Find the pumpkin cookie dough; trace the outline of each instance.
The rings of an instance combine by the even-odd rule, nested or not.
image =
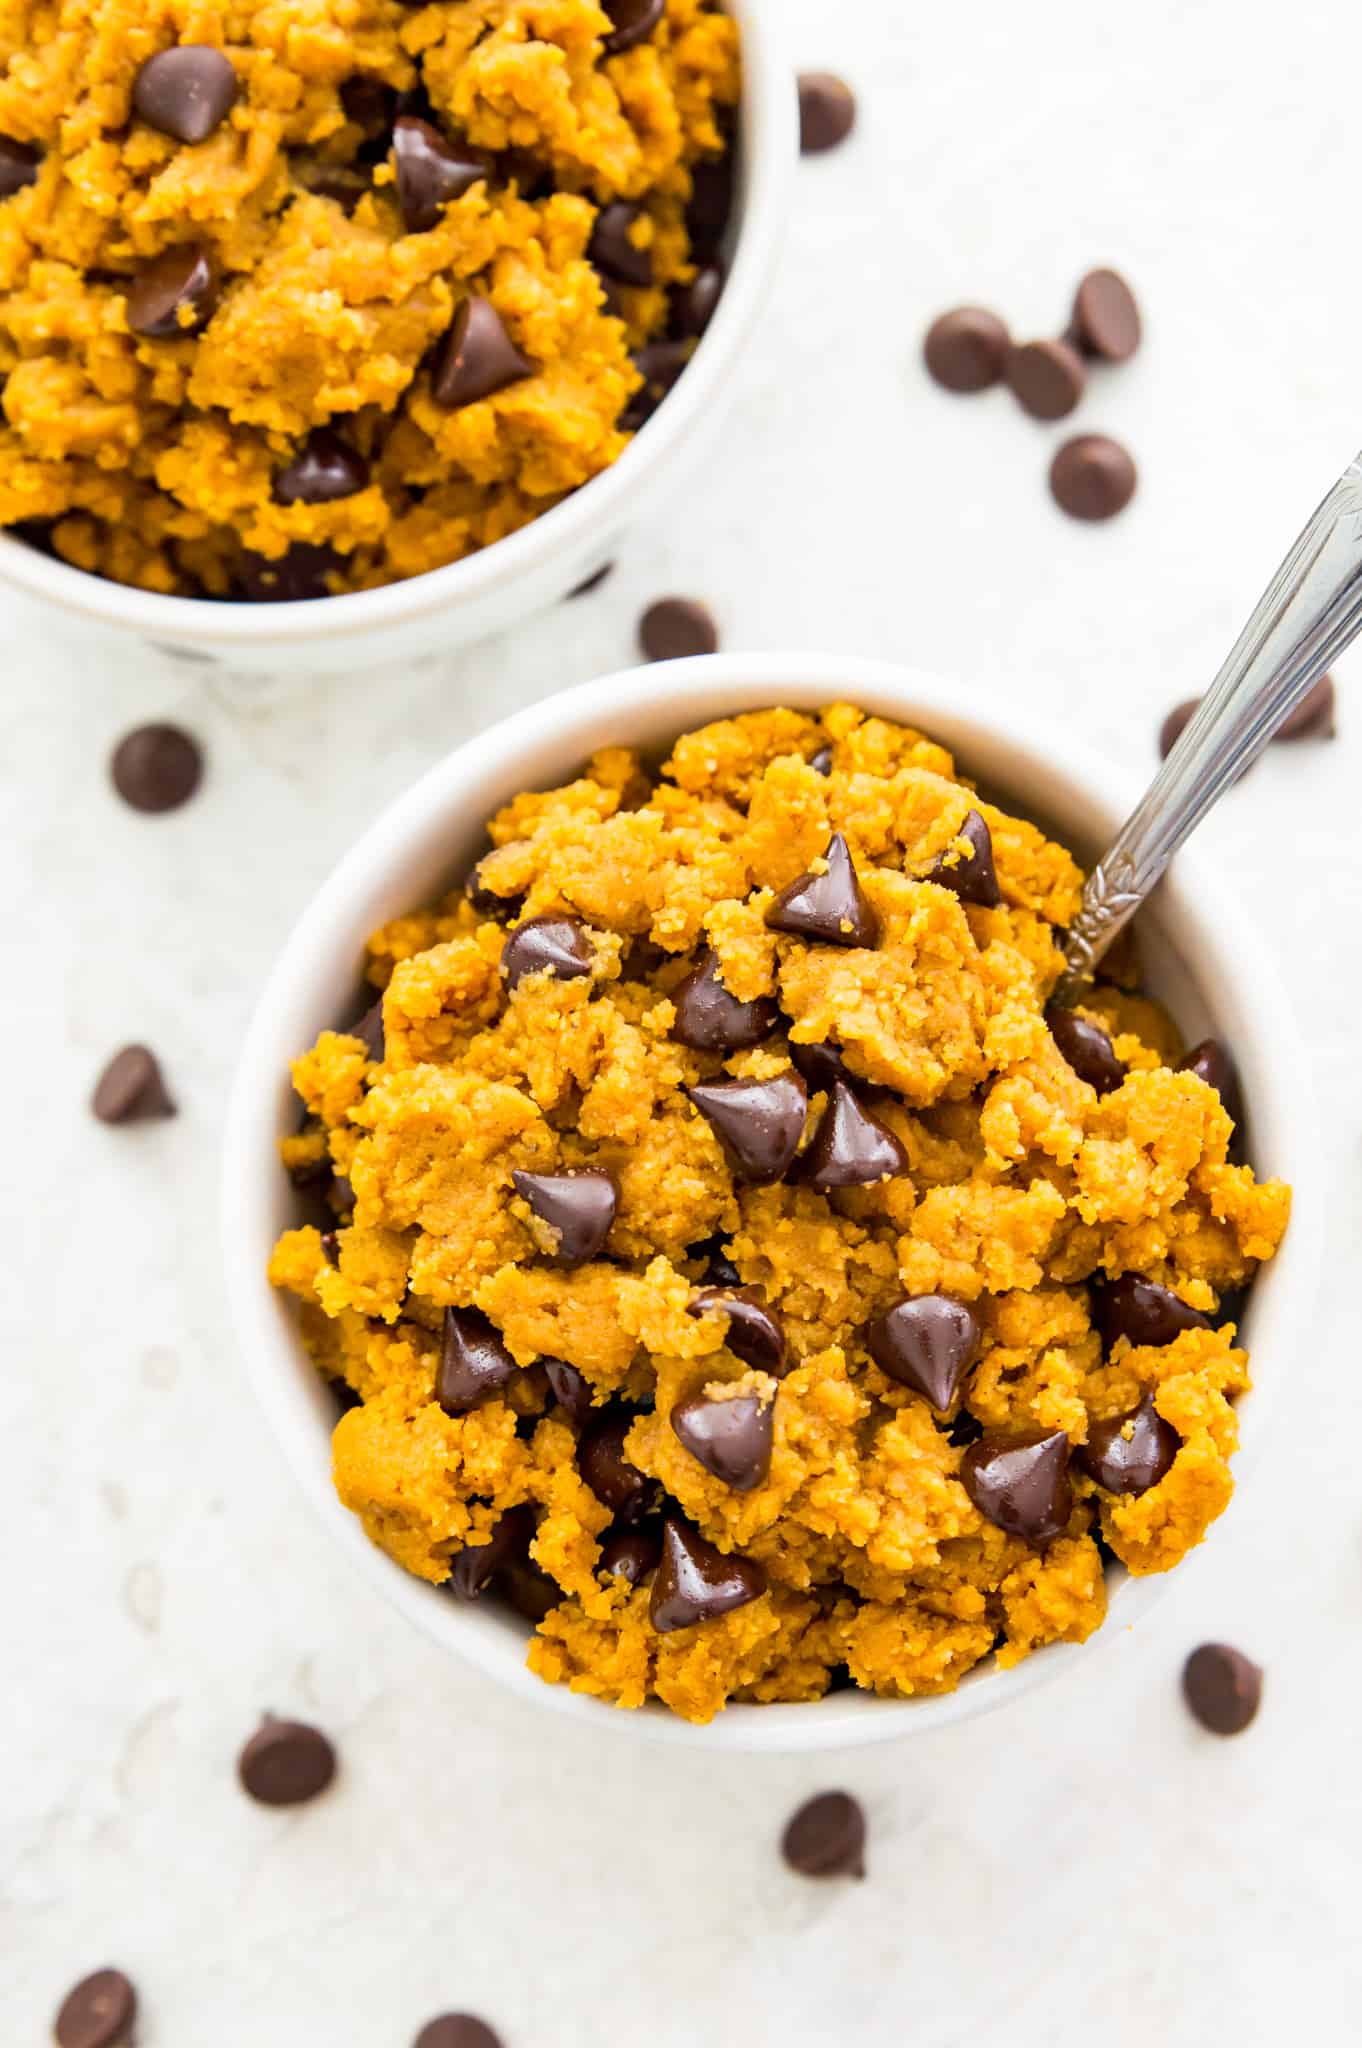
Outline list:
[[[685,734],[658,773],[623,748],[602,751],[564,788],[520,794],[490,821],[490,847],[459,890],[373,934],[367,973],[380,998],[351,1030],[327,1031],[292,1069],[306,1115],[283,1160],[324,1213],[279,1241],[271,1278],[298,1297],[306,1345],[349,1404],[334,1433],[339,1496],[401,1566],[465,1599],[502,1593],[537,1623],[529,1660],[540,1676],[626,1707],[654,1699],[705,1722],[729,1701],[805,1701],[848,1683],[896,1697],[945,1692],[990,1653],[1009,1666],[1047,1643],[1084,1640],[1104,1619],[1104,1554],[1142,1575],[1174,1566],[1227,1504],[1247,1355],[1236,1343],[1235,1301],[1286,1229],[1289,1191],[1233,1159],[1234,1072],[1222,1047],[1184,1049],[1167,1014],[1132,990],[1100,986],[1075,1013],[1048,1008],[1083,877],[1068,851],[975,793],[940,745],[842,704],[816,717],[776,708]]]
[[[709,0],[152,0],[10,0],[0,13],[0,520],[84,570],[158,592],[270,601],[365,589],[446,565],[520,528],[611,464],[681,372],[720,296],[739,70],[737,29]]]

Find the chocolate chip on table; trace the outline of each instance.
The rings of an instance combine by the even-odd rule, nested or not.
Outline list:
[[[169,250],[146,265],[128,287],[125,303],[127,324],[133,334],[151,339],[182,338],[196,334],[208,323],[217,305],[220,293],[219,273],[212,252],[200,245],[191,243]]]
[[[982,1335],[977,1316],[967,1304],[947,1295],[935,1294],[901,1300],[867,1326],[866,1344],[872,1358],[889,1377],[925,1397],[940,1412],[953,1404],[964,1378],[977,1357]]]
[[[133,82],[132,105],[136,116],[163,134],[188,145],[202,142],[222,124],[236,102],[240,85],[232,61],[220,50],[208,45],[183,45],[158,52],[141,65]]]
[[[58,2048],[127,2048],[137,2012],[137,1994],[129,1978],[121,1970],[105,1967],[79,1981],[66,1996],[55,2019],[53,2031]]]
[[[37,182],[42,160],[41,154],[34,148],[7,136],[0,135],[0,201],[8,198]]]
[[[535,1516],[529,1505],[521,1505],[503,1513],[491,1530],[487,1541],[479,1544],[469,1543],[453,1554],[447,1588],[454,1597],[464,1601],[476,1600],[512,1558],[526,1554],[535,1531]]]
[[[1237,1125],[1242,1121],[1242,1095],[1236,1067],[1227,1049],[1218,1040],[1207,1038],[1188,1050],[1177,1063],[1177,1070],[1193,1073],[1216,1092],[1232,1122]]]
[[[540,1360],[548,1380],[555,1401],[574,1429],[581,1430],[591,1414],[593,1405],[591,1385],[577,1369],[566,1362],[555,1358],[545,1357]]]
[[[1051,1004],[1045,1011],[1045,1020],[1058,1050],[1078,1077],[1092,1086],[1099,1095],[1104,1095],[1118,1087],[1125,1078],[1126,1068],[1116,1055],[1108,1032],[1075,1011]]]
[[[777,1312],[768,1305],[760,1289],[741,1288],[737,1271],[730,1266],[733,1282],[706,1287],[695,1296],[687,1308],[691,1316],[722,1312],[728,1321],[725,1347],[744,1363],[779,1379],[787,1368],[787,1344],[783,1321]]]
[[[1037,1430],[1014,1435],[986,1434],[965,1451],[959,1476],[971,1500],[984,1518],[1036,1547],[1045,1547],[1066,1527],[1072,1508],[1072,1490],[1067,1471],[1070,1453],[1069,1440],[1065,1432]]]
[[[92,1097],[93,1114],[101,1122],[112,1124],[173,1117],[176,1113],[176,1106],[166,1088],[158,1061],[149,1049],[140,1045],[130,1045],[117,1052],[106,1065],[99,1078]]]
[[[606,563],[567,593],[568,599],[575,599],[592,593],[604,583],[614,571],[616,564],[612,561]]]
[[[798,1808],[788,1823],[782,1836],[781,1851],[785,1863],[799,1875],[816,1878],[840,1876],[865,1877],[866,1820],[863,1808],[855,1798],[841,1791],[819,1794]]]
[[[802,1043],[790,1038],[789,1047],[792,1062],[811,1090],[829,1093],[836,1083],[854,1086],[854,1078],[847,1068],[839,1048],[828,1041]]]
[[[131,807],[146,814],[162,814],[180,807],[196,793],[203,775],[203,756],[197,741],[181,728],[168,723],[152,723],[130,730],[117,745],[109,767],[115,791]]]
[[[718,959],[713,949],[706,949],[689,975],[673,993],[676,1015],[672,1036],[691,1049],[727,1053],[756,1046],[774,1030],[777,1020],[776,1004],[766,997],[744,1002],[729,994],[721,979]]]
[[[502,2048],[501,2038],[483,2021],[471,2015],[455,2013],[437,2016],[425,2025],[416,2038],[413,2048]]]
[[[1274,743],[1289,743],[1308,738],[1331,739],[1336,736],[1335,713],[1335,687],[1331,676],[1327,674],[1320,678],[1304,699],[1272,735]]]
[[[1008,387],[1026,412],[1037,419],[1052,421],[1064,417],[1077,406],[1086,385],[1086,370],[1082,358],[1072,346],[1060,339],[1045,339],[1012,347],[1008,355],[1004,374]]]
[[[1119,1336],[1138,1346],[1164,1346],[1186,1330],[1212,1328],[1211,1319],[1176,1295],[1171,1289],[1129,1272],[1109,1282],[1092,1284],[1092,1320],[1108,1349]]]
[[[627,1527],[609,1533],[602,1542],[598,1573],[608,1577],[621,1577],[631,1586],[637,1586],[656,1568],[661,1556],[661,1541],[656,1531],[643,1527],[633,1528]]]
[[[824,853],[822,869],[807,872],[778,893],[764,915],[768,929],[814,941],[854,948],[874,947],[878,939],[879,921],[861,887],[846,839],[841,833],[834,833]]]
[[[1128,505],[1136,490],[1137,472],[1133,458],[1122,444],[1106,435],[1086,432],[1067,441],[1054,454],[1049,474],[1051,492],[1061,509],[1075,518],[1091,522],[1112,518]]]
[[[714,255],[723,241],[731,219],[735,190],[736,146],[734,142],[721,157],[703,159],[691,168],[692,189],[686,212],[686,226],[694,253],[702,260]]]
[[[624,1452],[624,1441],[636,1417],[628,1410],[605,1413],[582,1433],[577,1444],[576,1462],[578,1472],[595,1496],[619,1519],[627,1524],[637,1522],[648,1512],[656,1497],[656,1485],[629,1462]]]
[[[651,661],[665,661],[716,652],[719,644],[717,627],[710,610],[698,601],[680,597],[667,597],[654,602],[644,613],[639,624],[639,643],[644,656]]]
[[[724,286],[724,273],[720,265],[710,264],[699,268],[695,277],[689,284],[674,288],[671,297],[672,323],[677,333],[684,337],[699,337],[705,332],[720,302]]]
[[[726,1398],[710,1398],[698,1393],[676,1404],[670,1418],[673,1432],[683,1446],[707,1472],[735,1492],[749,1492],[763,1484],[769,1472],[773,1432],[774,1404],[755,1395],[736,1395]]]
[[[798,1162],[797,1175],[801,1182],[823,1192],[877,1183],[907,1171],[907,1154],[895,1134],[863,1107],[846,1083],[835,1082],[811,1143]]]
[[[1006,324],[994,313],[981,307],[961,306],[937,316],[926,333],[923,350],[927,371],[939,385],[956,394],[973,394],[992,387],[1002,380],[1012,342]]]
[[[643,206],[621,200],[607,203],[598,214],[587,250],[588,259],[608,278],[622,284],[641,288],[649,286],[653,279],[653,258],[651,248],[638,246],[632,238],[634,228],[647,217]]]
[[[798,74],[798,92],[801,153],[806,155],[823,153],[841,144],[850,134],[855,124],[857,107],[854,95],[844,80],[831,72],[811,71]]]
[[[470,151],[456,149],[434,125],[413,115],[400,115],[393,125],[392,142],[397,198],[407,232],[424,232],[438,225],[446,204],[461,197],[478,181],[488,176],[487,165]]]
[[[760,1597],[766,1591],[766,1574],[758,1563],[734,1554],[724,1554],[678,1517],[669,1515],[663,1524],[662,1557],[655,1574],[650,1599],[650,1619],[656,1632],[669,1633],[720,1617]]]
[[[1175,746],[1200,706],[1201,699],[1193,698],[1180,703],[1169,712],[1161,725],[1159,737],[1159,751],[1161,759],[1166,759]]]
[[[605,38],[603,48],[606,56],[615,56],[650,39],[665,14],[665,0],[601,0],[601,4],[613,26]]]
[[[593,958],[585,927],[578,918],[549,914],[520,923],[507,937],[501,957],[501,972],[509,992],[515,990],[526,976],[546,972],[558,979],[580,978],[590,974]]]
[[[735,1178],[751,1184],[771,1184],[781,1179],[793,1161],[803,1132],[807,1108],[807,1090],[793,1069],[765,1080],[730,1079],[691,1085],[687,1091],[692,1101],[709,1122],[723,1146]]]
[[[998,907],[1002,900],[995,870],[991,837],[988,827],[978,810],[970,810],[954,838],[966,838],[971,851],[961,858],[953,841],[921,879],[932,882],[953,892],[964,902],[986,908]]]
[[[1255,1718],[1261,1701],[1263,1673],[1261,1667],[1232,1646],[1212,1643],[1201,1646],[1188,1657],[1182,1675],[1183,1693],[1190,1711],[1206,1730],[1227,1737],[1244,1731]]]
[[[1097,268],[1087,273],[1078,286],[1072,310],[1070,333],[1085,352],[1112,362],[1123,362],[1135,353],[1141,338],[1141,321],[1137,303],[1129,285],[1119,274],[1109,268]]]
[[[1158,1414],[1152,1395],[1147,1394],[1134,1410],[1112,1419],[1090,1425],[1086,1443],[1073,1454],[1076,1464],[1107,1491],[1116,1494],[1140,1495],[1156,1485],[1170,1470],[1182,1442],[1176,1431]]]
[[[432,397],[444,410],[459,410],[535,374],[534,366],[515,348],[494,306],[484,297],[470,296],[462,301],[445,336],[438,345],[432,372]]]
[[[369,482],[369,467],[364,458],[332,428],[320,427],[311,431],[298,455],[275,479],[274,494],[276,501],[283,505],[316,505],[345,499],[363,490]]]
[[[445,1309],[441,1357],[435,1381],[435,1399],[446,1414],[455,1417],[468,1413],[490,1395],[503,1389],[520,1369],[488,1318],[478,1309],[449,1307]]]
[[[238,1777],[245,1791],[258,1802],[273,1806],[291,1806],[312,1800],[331,1784],[338,1764],[334,1747],[326,1735],[310,1724],[264,1716],[261,1726],[243,1747],[238,1760]]]
[[[289,547],[282,557],[272,559],[247,552],[243,554],[238,574],[241,595],[251,602],[268,603],[313,601],[331,595],[327,578],[338,569],[341,561],[335,550],[326,545],[298,542]]]
[[[593,1261],[605,1244],[618,1207],[618,1187],[609,1172],[592,1168],[570,1173],[539,1174],[513,1169],[512,1178],[516,1190],[555,1238],[554,1262],[566,1266],[576,1266]]]

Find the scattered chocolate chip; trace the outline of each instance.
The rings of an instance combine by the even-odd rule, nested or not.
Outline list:
[[[800,1078],[792,1070],[765,1080],[736,1079],[694,1084],[687,1091],[692,1101],[709,1122],[723,1146],[736,1179],[756,1184],[768,1184],[780,1180],[794,1159],[803,1131],[807,1107],[807,1092]]]
[[[529,1505],[520,1505],[502,1514],[490,1532],[488,1540],[479,1544],[468,1543],[452,1555],[448,1589],[453,1596],[464,1601],[476,1600],[496,1576],[513,1558],[526,1554],[535,1531],[535,1515]]]
[[[475,183],[488,176],[487,165],[470,151],[455,149],[434,125],[413,115],[401,115],[393,125],[392,146],[398,203],[408,233],[429,231],[440,222],[445,205],[466,193]]]
[[[672,389],[690,361],[694,345],[689,340],[662,340],[648,343],[633,354],[631,361],[644,383],[628,402],[619,420],[621,431],[636,432],[651,418],[659,405]]]
[[[513,1611],[536,1626],[564,1599],[563,1590],[552,1577],[528,1557],[512,1557],[498,1577],[497,1591]]]
[[[705,949],[695,967],[673,994],[676,1013],[673,1034],[685,1046],[698,1050],[727,1053],[757,1045],[774,1030],[778,1018],[775,1003],[766,998],[743,1002],[729,994],[721,979],[718,959],[713,949]]]
[[[245,1791],[258,1802],[274,1806],[290,1806],[310,1801],[331,1785],[338,1763],[333,1745],[323,1732],[307,1724],[266,1715],[261,1725],[243,1747],[238,1760],[238,1777]]]
[[[520,1369],[488,1318],[476,1308],[449,1308],[445,1311],[441,1360],[436,1376],[435,1399],[447,1415],[455,1417],[471,1412],[486,1397],[503,1389]]]
[[[217,306],[220,289],[218,270],[212,252],[199,244],[189,244],[169,250],[146,265],[128,288],[125,301],[127,325],[134,334],[147,338],[182,338],[198,333],[208,322]]]
[[[1050,421],[1063,417],[1074,409],[1082,396],[1086,381],[1086,372],[1082,357],[1066,341],[1046,339],[1012,347],[1008,355],[1004,375],[1009,388],[1025,411],[1035,418]]]
[[[1225,1644],[1203,1644],[1188,1657],[1182,1676],[1183,1691],[1189,1709],[1206,1730],[1226,1737],[1244,1731],[1255,1718],[1261,1701],[1263,1670],[1241,1652]]]
[[[639,643],[644,656],[651,661],[665,661],[716,652],[719,644],[717,627],[710,611],[698,601],[679,597],[669,597],[654,602],[643,614],[639,627]]]
[[[1063,444],[1054,455],[1050,470],[1050,487],[1057,504],[1072,517],[1088,521],[1101,521],[1114,516],[1124,509],[1134,495],[1137,481],[1136,465],[1125,447],[1107,435],[1089,433],[1076,436]]]
[[[1077,288],[1071,320],[1071,332],[1085,351],[1111,362],[1123,362],[1134,354],[1141,340],[1141,322],[1137,303],[1129,286],[1119,274],[1107,268],[1098,268],[1086,274]]]
[[[618,1187],[609,1172],[592,1168],[570,1173],[539,1174],[513,1169],[512,1178],[515,1188],[536,1216],[556,1238],[555,1263],[572,1267],[593,1261],[605,1244],[618,1207]]]
[[[41,155],[35,148],[6,136],[0,135],[0,201],[8,198],[37,182],[42,160]]]
[[[432,374],[432,396],[439,407],[453,411],[483,400],[506,387],[535,374],[534,366],[515,348],[495,308],[486,298],[471,296],[462,301],[447,332],[437,348]]]
[[[625,1528],[610,1532],[602,1542],[598,1572],[608,1577],[621,1577],[632,1587],[636,1587],[656,1568],[661,1556],[661,1544],[659,1535],[651,1528]]]
[[[822,1192],[876,1183],[907,1171],[907,1155],[896,1135],[864,1108],[847,1084],[837,1081],[809,1146],[798,1161],[797,1176],[800,1181]]]
[[[99,1078],[92,1097],[92,1112],[101,1123],[116,1124],[173,1117],[177,1108],[167,1091],[158,1061],[149,1049],[140,1045],[130,1045],[117,1052],[106,1065]]]
[[[957,394],[973,394],[996,385],[1002,378],[1012,343],[1007,327],[998,316],[985,308],[962,306],[943,313],[929,327],[924,343],[924,359],[929,373],[938,384]]]
[[[616,565],[613,561],[606,563],[567,593],[569,600],[587,595],[593,592],[603,584],[613,572]]]
[[[603,48],[605,56],[615,56],[651,38],[665,13],[665,0],[601,0],[602,7],[613,25],[604,40]]]
[[[760,1288],[741,1288],[736,1269],[728,1266],[733,1280],[708,1286],[694,1297],[687,1310],[693,1317],[709,1313],[723,1313],[730,1324],[725,1339],[726,1348],[745,1363],[775,1378],[782,1378],[787,1368],[787,1345],[783,1322],[777,1311],[769,1307]]]
[[[1102,1487],[1113,1494],[1141,1495],[1162,1480],[1172,1466],[1182,1442],[1175,1430],[1157,1413],[1152,1395],[1147,1394],[1135,1409],[1122,1416],[1090,1425],[1087,1442],[1074,1453],[1075,1462]]]
[[[1320,678],[1302,701],[1277,729],[1273,735],[1274,742],[1293,742],[1304,739],[1333,739],[1336,735],[1335,712],[1335,687],[1331,676],[1327,674]]]
[[[641,1519],[653,1505],[657,1491],[654,1483],[629,1462],[624,1453],[624,1441],[636,1417],[626,1410],[604,1414],[584,1431],[578,1440],[576,1462],[579,1474],[596,1497],[620,1520],[629,1525]]]
[[[671,1413],[671,1426],[679,1441],[705,1470],[735,1492],[751,1491],[763,1484],[769,1472],[773,1430],[774,1404],[751,1394],[712,1399],[698,1393],[676,1404]]]
[[[693,250],[702,259],[712,256],[722,243],[731,218],[735,187],[735,152],[731,147],[723,157],[701,160],[691,169],[692,191],[686,214],[686,226]]]
[[[1072,1507],[1072,1491],[1067,1470],[1071,1450],[1065,1432],[1037,1430],[1015,1435],[987,1434],[965,1451],[959,1478],[974,1505],[985,1518],[1036,1547],[1046,1547],[1067,1525]]]
[[[853,1087],[854,1081],[838,1048],[828,1041],[801,1043],[790,1038],[789,1047],[792,1062],[811,1090],[829,1093],[837,1082]]]
[[[922,878],[952,891],[964,902],[981,907],[998,907],[1002,899],[995,872],[991,836],[988,826],[978,811],[970,810],[955,837],[966,839],[971,850],[966,856],[960,857],[953,841]]]
[[[851,134],[856,118],[856,100],[850,88],[838,75],[827,72],[803,72],[798,77],[798,90],[801,152],[805,155],[823,153],[841,144]]]
[[[1166,760],[1200,706],[1201,699],[1195,698],[1180,703],[1166,716],[1160,729],[1159,740],[1160,757]]]
[[[1210,1318],[1186,1303],[1170,1289],[1129,1272],[1109,1282],[1092,1285],[1092,1319],[1108,1350],[1119,1336],[1138,1346],[1161,1346],[1170,1343],[1184,1330],[1212,1328]]]
[[[1242,1119],[1242,1095],[1236,1067],[1227,1049],[1217,1040],[1208,1037],[1186,1052],[1177,1064],[1178,1070],[1193,1073],[1219,1095],[1223,1106],[1233,1123],[1238,1125]]]
[[[650,1616],[654,1629],[663,1634],[723,1616],[761,1596],[766,1590],[766,1573],[755,1561],[721,1552],[676,1516],[668,1516],[663,1524],[662,1557],[656,1571],[650,1599]]]
[[[349,1035],[358,1038],[364,1045],[371,1062],[381,1064],[385,1057],[385,1040],[383,999],[380,995],[350,1028]]]
[[[467,2014],[446,2014],[434,2018],[423,2027],[414,2044],[414,2048],[502,2048],[501,2038],[482,2020]]]
[[[275,479],[274,498],[282,505],[316,505],[345,499],[363,490],[369,482],[369,468],[365,459],[331,428],[320,427],[310,433],[298,455]]]
[[[340,559],[335,550],[326,545],[298,542],[289,547],[281,558],[271,559],[248,552],[243,554],[239,572],[240,593],[249,601],[263,603],[312,601],[331,595],[327,578],[339,568]]]
[[[153,723],[131,730],[118,744],[111,759],[110,774],[117,793],[129,806],[146,814],[160,814],[179,808],[195,794],[203,774],[203,755],[196,740],[181,728],[167,723]]]
[[[699,337],[705,332],[721,300],[725,280],[722,268],[714,263],[700,267],[694,279],[687,285],[674,288],[671,297],[672,323],[677,333],[685,337]]]
[[[77,1983],[64,1999],[54,2022],[54,2036],[59,2048],[127,2048],[137,2011],[137,1998],[133,1984],[123,1972],[114,1968],[101,1968]]]
[[[528,920],[515,928],[508,936],[502,951],[501,969],[508,991],[514,991],[526,976],[547,972],[555,979],[581,978],[591,973],[593,956],[584,925],[576,918],[550,914]]]
[[[648,287],[653,280],[653,258],[651,248],[638,246],[632,238],[632,232],[638,223],[647,219],[643,206],[627,201],[614,201],[604,206],[598,214],[587,250],[588,259],[607,277],[619,283],[636,287]]]
[[[937,1411],[947,1410],[956,1398],[965,1375],[978,1356],[981,1334],[978,1318],[967,1304],[947,1295],[936,1294],[902,1300],[867,1326],[866,1343],[871,1356],[889,1377],[923,1395]]]
[[[593,1405],[591,1385],[577,1369],[566,1362],[555,1358],[547,1357],[540,1360],[549,1381],[550,1388],[556,1402],[574,1429],[581,1430],[592,1413]]]
[[[1052,1004],[1046,1008],[1045,1019],[1058,1050],[1078,1077],[1092,1086],[1099,1095],[1104,1095],[1118,1087],[1125,1078],[1126,1068],[1116,1055],[1107,1031],[1075,1012]]]
[[[136,116],[161,133],[186,144],[199,144],[214,132],[232,111],[240,85],[233,65],[223,52],[209,45],[184,45],[159,52],[141,65],[133,82],[132,105]]]
[[[862,889],[845,836],[835,832],[824,851],[822,868],[808,871],[778,893],[764,916],[769,929],[810,940],[854,948],[874,947],[878,939],[879,921]]]
[[[865,1877],[866,1824],[864,1810],[853,1796],[837,1791],[820,1794],[802,1805],[792,1816],[782,1835],[781,1854],[789,1867],[802,1876],[818,1878],[836,1876]]]
[[[833,762],[833,750],[831,745],[823,745],[810,758],[809,766],[817,773],[825,777],[831,777]]]

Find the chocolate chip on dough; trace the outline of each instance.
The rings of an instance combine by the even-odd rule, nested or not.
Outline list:
[[[691,1049],[727,1053],[756,1046],[774,1030],[778,1015],[774,1002],[764,997],[744,1002],[731,995],[723,984],[717,954],[706,948],[695,967],[673,994],[676,1016],[672,1035]]]
[[[613,25],[604,40],[604,51],[607,56],[615,56],[651,38],[665,14],[665,0],[601,0],[601,6]]]
[[[1063,1431],[1036,1430],[1014,1435],[988,1434],[966,1449],[960,1471],[961,1481],[978,1511],[996,1525],[1037,1547],[1045,1547],[1066,1527],[1072,1508],[1072,1491],[1068,1475],[1069,1439]]]
[[[456,149],[432,123],[405,113],[393,125],[392,146],[397,196],[405,227],[409,233],[429,231],[440,223],[445,205],[466,193],[476,182],[487,177],[487,165],[470,151]]]
[[[526,976],[547,971],[554,978],[567,979],[584,977],[591,972],[592,955],[585,927],[580,920],[568,916],[546,915],[523,922],[510,933],[503,948],[500,968],[509,992],[514,991]]]
[[[677,1403],[671,1414],[671,1427],[680,1442],[705,1470],[735,1492],[750,1492],[762,1484],[768,1476],[773,1436],[773,1402],[746,1394],[715,1398],[698,1394]]]
[[[991,835],[985,821],[977,810],[970,810],[954,838],[922,878],[951,891],[963,902],[986,908],[998,907],[1002,899],[995,871]],[[955,844],[960,837],[966,840],[970,851],[961,857]]]
[[[1170,1470],[1182,1443],[1176,1431],[1158,1414],[1151,1395],[1146,1395],[1135,1409],[1119,1417],[1090,1425],[1086,1443],[1075,1452],[1075,1462],[1105,1490],[1115,1494],[1141,1495],[1157,1484]]]
[[[805,939],[854,948],[874,947],[878,937],[879,921],[862,889],[847,842],[842,833],[834,833],[822,858],[822,867],[805,873],[777,894],[764,916],[768,928]]]
[[[978,1318],[967,1304],[943,1293],[903,1299],[867,1326],[866,1343],[871,1356],[889,1377],[923,1395],[938,1411],[950,1408],[968,1371],[977,1357],[982,1334]]]
[[[1126,1068],[1115,1054],[1110,1037],[1104,1029],[1070,1009],[1051,1004],[1045,1012],[1045,1019],[1055,1043],[1064,1059],[1078,1076],[1102,1095],[1114,1090],[1125,1078]]]
[[[688,1313],[694,1316],[720,1312],[729,1320],[725,1347],[746,1364],[779,1379],[787,1368],[787,1344],[783,1321],[777,1312],[768,1305],[759,1289],[739,1287],[737,1269],[730,1267],[734,1284],[710,1286],[698,1293],[689,1304]]]
[[[752,1184],[769,1184],[780,1180],[794,1159],[803,1131],[807,1108],[807,1090],[793,1069],[765,1080],[729,1079],[691,1085],[686,1092],[710,1124],[723,1146],[736,1178]]]
[[[159,52],[141,64],[134,81],[132,100],[135,115],[163,134],[187,144],[198,144],[210,136],[226,118],[238,98],[239,82],[234,67],[222,51],[207,45],[182,45]]]
[[[514,383],[535,375],[534,367],[514,346],[495,308],[486,298],[471,296],[461,302],[435,356],[431,387],[432,398],[442,409],[453,411],[483,400]]]
[[[907,1155],[898,1137],[864,1107],[845,1082],[833,1082],[829,1099],[812,1140],[798,1162],[797,1177],[802,1182],[822,1192],[877,1183],[907,1171]]]
[[[554,1262],[566,1266],[576,1266],[592,1261],[605,1244],[618,1207],[618,1187],[610,1174],[600,1169],[584,1169],[574,1173],[541,1174],[513,1170],[513,1186],[555,1238]]]
[[[766,1573],[755,1561],[719,1551],[688,1524],[671,1515],[664,1522],[662,1557],[655,1574],[650,1601],[650,1619],[658,1633],[674,1632],[726,1614],[760,1597],[766,1590]]]
[[[296,458],[275,478],[274,497],[282,505],[314,505],[346,499],[365,489],[369,480],[368,463],[340,434],[327,426],[312,430]]]
[[[220,281],[215,258],[207,248],[193,243],[172,249],[148,263],[130,285],[126,295],[126,318],[131,332],[146,339],[183,338],[197,333],[207,324],[218,304]]]
[[[445,1310],[441,1358],[436,1377],[435,1399],[446,1414],[455,1417],[466,1414],[492,1394],[504,1388],[520,1369],[489,1319],[478,1309],[449,1307]]]

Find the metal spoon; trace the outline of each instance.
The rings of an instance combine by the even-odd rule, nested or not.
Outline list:
[[[1203,701],[1136,808],[1091,873],[1065,948],[1067,970],[1055,993],[1060,1003],[1079,1000],[1099,961],[1157,884],[1175,853],[1217,801],[1255,759],[1336,658],[1362,630],[1362,457],[1360,453],[1320,504],[1265,591]]]

